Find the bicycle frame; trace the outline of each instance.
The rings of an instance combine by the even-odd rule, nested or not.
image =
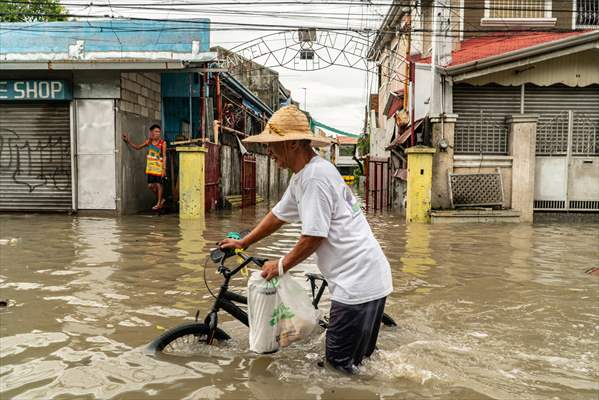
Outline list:
[[[224,266],[224,262],[228,257],[225,252],[220,259],[218,269],[225,279],[221,287],[210,312],[205,318],[204,323],[209,327],[210,331],[207,341],[208,344],[212,344],[218,323],[218,313],[221,309],[228,313],[245,325],[249,327],[249,323],[248,314],[234,303],[238,303],[247,305],[247,299],[245,296],[229,291],[229,285],[230,279],[240,271],[251,263],[254,263],[260,267],[268,260],[245,255],[241,252],[235,253],[242,258],[243,262],[233,270],[230,270]],[[328,284],[322,275],[309,273],[305,275],[310,282],[313,300],[312,305],[318,310],[318,305]],[[388,326],[396,326],[395,321],[384,312],[382,323]],[[318,324],[325,329],[328,327],[328,323],[321,319]],[[316,281],[320,281],[320,285],[318,288]]]
[[[208,344],[212,344],[216,328],[218,325],[218,313],[221,309],[225,311],[245,325],[249,327],[249,321],[247,313],[233,303],[247,304],[247,298],[243,296],[228,290],[231,277],[235,275],[252,262],[261,267],[266,260],[248,256],[240,252],[238,254],[244,261],[232,271],[224,266],[224,262],[227,257],[223,256],[220,261],[218,269],[226,279],[221,286],[211,310],[206,317],[204,322],[210,328],[210,333],[207,340]]]

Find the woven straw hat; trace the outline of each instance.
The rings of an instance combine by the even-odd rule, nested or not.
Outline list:
[[[251,136],[243,140],[244,143],[269,143],[296,140],[310,140],[313,147],[318,147],[327,146],[332,143],[330,139],[326,137],[314,135],[310,129],[310,126],[306,115],[294,105],[283,107],[274,113],[266,124],[264,131],[257,135]]]

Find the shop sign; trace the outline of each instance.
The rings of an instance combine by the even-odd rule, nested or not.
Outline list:
[[[47,101],[58,100],[72,100],[72,93],[70,83],[64,80],[0,80],[0,101],[5,100],[43,100]]]

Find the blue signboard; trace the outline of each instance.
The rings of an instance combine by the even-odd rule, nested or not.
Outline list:
[[[63,80],[0,80],[0,101],[5,100],[72,100],[72,92],[70,82]]]

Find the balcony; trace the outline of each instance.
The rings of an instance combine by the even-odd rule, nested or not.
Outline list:
[[[575,29],[599,29],[599,1],[595,0],[576,0],[575,21]]]

